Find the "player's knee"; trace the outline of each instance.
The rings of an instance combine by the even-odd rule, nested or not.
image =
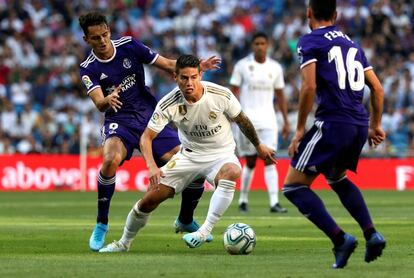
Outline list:
[[[235,164],[231,163],[227,163],[229,164],[225,164],[220,171],[217,177],[217,180],[222,180],[220,179],[234,181],[239,178],[241,174],[241,170],[239,166]]]
[[[120,165],[122,161],[122,157],[121,154],[114,152],[110,152],[106,154],[104,154],[103,162],[103,166],[101,167],[105,168],[110,169],[108,168],[115,169]]]

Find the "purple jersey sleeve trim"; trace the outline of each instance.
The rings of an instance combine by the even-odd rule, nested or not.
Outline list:
[[[364,68],[364,71],[372,70],[374,68],[371,66],[367,66],[369,67]]]
[[[302,69],[309,64],[316,62],[317,62],[317,59],[313,59],[309,60],[301,65],[300,68],[301,69]]]
[[[159,56],[159,54],[156,54],[156,55],[153,60],[148,64],[152,65],[154,62],[155,64],[155,62]]]
[[[87,91],[88,96],[90,93],[91,92],[95,89],[102,86],[99,85],[96,85],[94,86],[90,89]]]

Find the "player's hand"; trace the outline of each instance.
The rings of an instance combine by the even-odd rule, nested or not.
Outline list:
[[[219,64],[221,63],[221,58],[214,56],[212,56],[207,59],[208,60],[201,59],[200,62],[200,67],[202,71],[207,71],[213,69],[218,69],[220,68]]]
[[[275,159],[276,151],[270,148],[263,144],[259,144],[256,148],[258,156],[262,159],[267,163],[272,162],[270,163],[276,164],[277,162],[276,157]]]
[[[163,177],[164,177],[164,173],[162,172],[160,168],[156,167],[152,167],[154,168],[149,168],[149,174],[150,188],[148,189],[155,189],[160,183],[160,178]]]
[[[385,132],[381,127],[376,127],[378,128],[369,128],[368,135],[368,142],[370,147],[372,147],[376,148],[380,143],[384,141],[386,137],[386,133]]]
[[[282,130],[282,137],[285,141],[286,140],[289,138],[290,131],[290,127],[289,123],[285,123]]]
[[[108,101],[109,106],[116,112],[118,112],[118,109],[120,109],[122,105],[122,103],[123,102],[119,101],[119,94],[122,92],[120,84],[119,86],[115,88],[113,92],[106,97]]]
[[[288,148],[288,155],[291,157],[293,157],[295,153],[299,152],[298,151],[298,147],[301,140],[304,134],[304,130],[297,130]]]

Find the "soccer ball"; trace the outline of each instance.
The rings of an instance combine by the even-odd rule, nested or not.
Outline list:
[[[245,255],[249,254],[254,250],[256,243],[256,236],[254,231],[249,225],[242,223],[234,223],[227,227],[226,231],[224,232],[223,239],[224,247],[227,252],[232,255]]]

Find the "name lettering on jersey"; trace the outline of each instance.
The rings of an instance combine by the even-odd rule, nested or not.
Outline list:
[[[204,138],[206,137],[210,137],[216,135],[222,128],[221,124],[209,130],[207,125],[195,125],[195,130],[189,131],[183,130],[183,131],[187,136]]]
[[[100,80],[102,80],[108,77],[105,73],[102,73],[100,77]]]
[[[273,89],[273,87],[269,85],[268,86],[259,84],[249,84],[248,89],[251,91],[266,91],[266,92]]]
[[[122,81],[120,85],[121,85],[121,88],[122,92],[123,92],[132,87],[136,84],[136,74],[132,74],[132,75],[125,77]]]
[[[131,60],[127,59],[129,58],[124,58],[123,63],[123,67],[127,69],[131,68],[132,64]]]
[[[178,108],[179,112],[181,115],[185,115],[187,113],[187,109],[186,105],[179,105]]]
[[[324,34],[324,37],[331,41],[334,39],[339,37],[344,38],[351,42],[353,42],[345,33],[344,35],[341,31],[333,30],[335,31],[330,31]]]
[[[82,81],[88,90],[93,86],[93,84],[89,76],[85,75],[82,76]]]

